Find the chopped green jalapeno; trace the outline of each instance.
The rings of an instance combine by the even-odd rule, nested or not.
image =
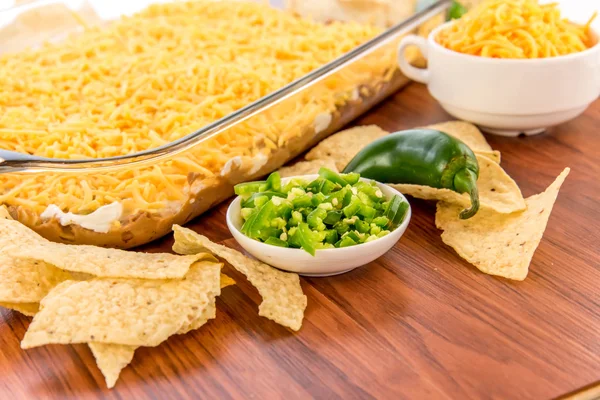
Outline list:
[[[250,214],[246,220],[245,221],[241,229],[241,232],[249,236],[249,228],[251,227],[255,220],[257,216],[258,212],[253,212],[255,213]],[[241,215],[244,216],[244,214]]]
[[[400,206],[398,211],[394,217],[392,223],[392,227],[396,227],[402,223],[408,209],[408,204],[405,202],[401,202]]]
[[[331,181],[325,180],[323,184],[320,189],[320,192],[325,195],[327,195],[331,193],[336,189],[337,185]]]
[[[347,185],[348,183],[337,173],[327,168],[323,167],[319,169],[319,176],[326,180],[330,181],[343,187]]]
[[[266,186],[266,181],[259,181],[255,182],[251,182],[239,184],[234,187],[234,191],[236,195],[243,195],[260,192],[263,190],[259,190],[263,187]]]
[[[311,202],[313,207],[317,207],[317,206],[325,201],[326,197],[324,194],[320,193],[315,193],[311,198]]]
[[[326,227],[322,220],[327,216],[327,211],[320,208],[316,208],[307,216],[307,220],[309,227],[318,231],[322,231],[326,230]]]
[[[302,195],[302,196],[294,198],[292,202],[294,209],[297,209],[307,207],[312,207],[312,196],[306,195]]]
[[[358,244],[358,243],[351,238],[349,237],[345,237],[337,243],[336,242],[336,247],[338,247],[339,248],[352,246]]]
[[[256,215],[253,222],[249,227],[247,235],[253,238],[257,238],[261,235],[261,231],[271,227],[270,224],[271,219],[275,216],[275,205],[271,201],[267,201],[260,209]]]
[[[349,218],[353,216],[360,210],[361,206],[361,205],[360,201],[354,201],[356,202],[351,202],[348,206],[344,207],[342,211],[343,211],[344,215]]]
[[[341,211],[331,211],[327,213],[327,215],[323,221],[325,224],[329,225],[333,225],[339,221],[342,217],[342,215],[343,215]]]
[[[281,188],[281,178],[279,172],[275,172],[270,175],[266,181],[266,182],[268,189],[275,191],[279,191]]]
[[[324,184],[325,180],[321,178],[318,178],[312,182],[308,185],[307,185],[305,190],[308,192],[316,193],[320,192],[321,189],[323,184]]]
[[[310,230],[309,226],[305,223],[301,223],[298,227],[296,234],[298,236],[298,240],[302,248],[314,257],[317,243],[314,236],[314,232]]]
[[[341,176],[349,185],[353,185],[359,182],[360,176],[360,174],[356,173],[349,173],[347,174],[342,174]]]
[[[322,167],[317,178],[309,182],[297,177],[283,184],[278,173],[271,174],[265,181],[243,183],[235,186],[235,193],[242,197],[241,207],[241,216],[244,222],[241,229],[242,233],[256,240],[275,246],[304,249],[313,256],[318,249],[331,249],[351,246],[373,241],[388,234],[404,221],[409,206],[399,195],[387,199],[375,182],[361,181],[359,173],[340,174]]]
[[[388,226],[389,222],[389,220],[388,218],[384,216],[380,216],[373,219],[372,223],[382,228]]]
[[[302,187],[304,183],[303,181],[296,178],[297,179],[292,179],[285,184],[282,191],[286,193],[288,193],[294,188],[300,188]]]
[[[274,237],[269,237],[266,241],[265,239],[265,243],[268,244],[281,247],[290,247],[287,241]]]
[[[339,236],[336,230],[331,229],[331,230],[326,231],[325,240],[325,242],[331,244],[335,244],[338,240]]]
[[[350,226],[342,221],[336,223],[333,228],[336,230],[339,235],[341,235],[346,232],[350,229]]]
[[[395,216],[399,211],[402,200],[398,196],[394,196],[390,201],[387,206],[385,210],[385,214],[386,218],[390,221],[393,221]]]
[[[368,220],[371,220],[376,217],[377,211],[375,208],[369,206],[364,203],[360,205],[358,212],[358,214],[364,217]]]
[[[354,241],[358,243],[359,241],[360,243],[360,237],[357,232],[353,231],[348,231],[343,238],[347,237],[351,238]]]
[[[365,233],[369,231],[371,227],[370,228],[370,224],[365,221],[359,220],[355,223],[356,230],[361,233]]]
[[[241,215],[244,220],[248,220],[255,210],[254,208],[242,208],[241,211]]]
[[[274,196],[285,198],[286,198],[287,195],[280,192],[269,191],[265,192],[261,192],[253,193],[252,195],[242,202],[242,207],[245,208],[250,207],[254,207],[255,205],[255,199],[262,196],[266,196],[267,200],[272,198]]]

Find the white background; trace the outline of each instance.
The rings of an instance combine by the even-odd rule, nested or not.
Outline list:
[[[117,18],[120,13],[129,13],[137,11],[153,1],[149,0],[87,0],[92,4],[100,16],[107,19]],[[594,11],[600,12],[600,0],[540,0],[545,3],[552,2],[556,2],[560,4],[562,11],[566,17],[576,22],[582,23],[587,21]],[[77,10],[85,0],[64,0],[63,3],[68,4],[69,8]],[[7,9],[15,4],[16,0],[0,0],[0,10]],[[600,14],[594,22],[592,26],[598,31],[600,31]],[[281,6],[285,0],[270,0],[270,4]],[[435,0],[419,0],[422,5],[433,2]],[[59,2],[49,0],[38,0],[37,3],[42,3]],[[318,1],[332,1],[330,0],[315,0]],[[394,1],[406,1],[404,0],[391,0]]]
[[[560,4],[561,10],[564,16],[575,22],[584,23],[590,18],[594,11],[596,11],[600,14],[600,0],[553,0]],[[599,14],[594,21],[592,26],[596,31],[600,31],[600,16]],[[543,1],[547,3],[548,1]]]

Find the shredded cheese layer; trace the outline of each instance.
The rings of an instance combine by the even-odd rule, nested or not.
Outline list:
[[[46,44],[38,49],[0,57],[0,148],[47,157],[74,159],[107,157],[127,154],[156,147],[180,138],[266,95],[350,50],[378,34],[378,28],[352,23],[319,24],[263,5],[250,2],[200,0],[151,6],[140,13],[117,21],[105,27],[92,27],[57,44]],[[129,209],[152,211],[186,200],[190,193],[189,183],[194,179],[202,180],[221,173],[228,161],[234,159],[264,164],[269,154],[312,123],[319,114],[333,111],[356,91],[356,86],[388,72],[394,56],[391,52],[389,59],[381,59],[334,76],[309,95],[300,95],[269,113],[252,118],[242,127],[231,129],[185,155],[151,167],[131,168],[112,173],[79,175],[66,174],[0,175],[0,204],[24,206],[40,214],[49,204],[57,204],[64,212],[89,213],[101,206],[115,202],[130,201]]]
[[[436,38],[439,43],[448,49],[467,54],[486,57],[501,58],[542,58],[559,56],[583,51],[595,44],[589,27],[596,15],[595,13],[585,25],[578,25],[562,18],[557,3],[539,5],[538,0],[486,0],[471,10],[450,27],[441,31]]]

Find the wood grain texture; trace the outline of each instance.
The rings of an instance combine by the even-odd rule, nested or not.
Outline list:
[[[412,199],[413,219],[404,237],[391,252],[365,267],[337,277],[301,279],[309,301],[304,326],[297,335],[257,315],[258,293],[238,273],[226,269],[238,282],[238,286],[226,288],[217,302],[217,318],[201,329],[184,336],[176,336],[156,348],[139,348],[131,366],[125,369],[115,388],[109,392],[87,346],[50,346],[23,351],[18,347],[29,319],[3,309],[0,321],[0,398],[41,398],[176,399],[180,398],[225,399],[299,399],[308,398],[381,399],[416,398],[439,399],[547,399],[565,395],[600,380],[600,129],[600,100],[580,117],[541,136],[514,139],[488,136],[491,145],[502,152],[502,164],[527,196],[542,191],[567,166],[573,168],[560,193],[543,239],[533,259],[528,278],[523,282],[514,282],[482,274],[443,244],[434,224],[434,204]],[[439,122],[450,119],[418,84],[410,85],[357,123],[376,124],[391,131]],[[188,225],[215,240],[236,248],[225,224],[226,203]],[[166,238],[143,249],[147,251],[169,250],[173,238]]]

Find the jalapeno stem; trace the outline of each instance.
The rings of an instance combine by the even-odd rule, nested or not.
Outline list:
[[[471,201],[471,207],[462,211],[458,216],[462,219],[468,219],[474,216],[477,212],[479,208],[479,201],[477,185],[477,175],[474,171],[464,168],[457,172],[454,178],[454,186],[456,191],[460,193],[468,193]]]

